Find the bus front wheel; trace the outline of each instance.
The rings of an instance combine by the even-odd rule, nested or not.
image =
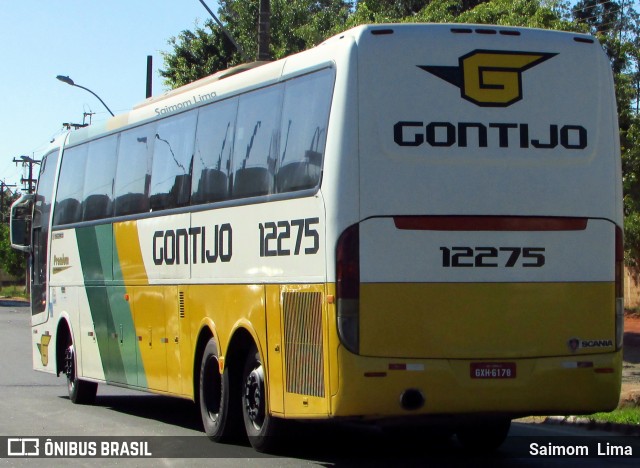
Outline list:
[[[90,404],[94,402],[96,396],[98,383],[87,381],[79,379],[77,375],[77,362],[75,350],[73,343],[69,343],[65,350],[64,371],[67,378],[68,395],[71,401],[76,404]]]
[[[202,421],[206,435],[213,441],[224,442],[233,439],[238,435],[239,409],[239,403],[237,399],[235,405],[230,386],[231,381],[230,374],[230,369],[226,366],[222,374],[220,372],[218,352],[215,340],[211,337],[205,348],[200,369],[199,388],[199,403]]]
[[[254,449],[261,452],[268,452],[277,449],[282,435],[277,433],[281,428],[280,420],[269,415],[267,407],[267,397],[265,389],[264,367],[259,353],[255,345],[248,352],[242,376],[242,406],[245,429],[250,442]]]

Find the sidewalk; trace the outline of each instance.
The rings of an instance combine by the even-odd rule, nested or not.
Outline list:
[[[623,382],[621,391],[620,402],[620,406],[631,406],[640,407],[640,383],[629,383]]]

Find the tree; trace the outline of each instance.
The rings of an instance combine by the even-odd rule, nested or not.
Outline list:
[[[18,194],[11,194],[13,195],[4,194],[4,199],[2,205],[2,210],[0,213],[0,267],[7,273],[20,279],[24,278],[25,274],[25,254],[11,248],[10,241],[9,228],[7,223],[9,219],[10,209],[11,204],[18,198]]]
[[[638,99],[640,91],[640,73],[639,69],[640,59],[640,27],[637,13],[630,2],[619,2],[607,0],[583,0],[575,5],[572,13],[576,23],[583,26],[598,37],[609,57],[614,76],[620,131],[620,141],[622,160],[625,225],[625,260],[628,265],[638,268],[640,264],[640,118],[638,114]]]
[[[487,23],[561,29],[577,29],[576,25],[562,16],[567,13],[557,4],[531,0],[360,0],[353,2],[346,0],[271,0],[271,36],[270,51],[273,58],[278,59],[314,46],[331,36],[351,27],[367,23],[396,22],[460,22]],[[168,86],[175,88],[242,62],[242,58],[216,24],[209,19],[202,28],[196,24],[194,31],[186,30],[168,41],[173,51],[163,53],[165,69],[160,71]],[[219,17],[249,58],[257,54],[258,17],[259,2],[254,0],[220,0]]]
[[[226,69],[240,62],[241,58],[231,42],[213,20],[207,20],[203,28],[196,26],[194,32],[185,30],[176,37],[170,38],[168,42],[173,48],[172,53],[163,53],[165,69],[160,71],[161,76],[165,79],[165,84],[171,87],[178,87],[214,73],[217,71]]]
[[[533,27],[553,29],[576,30],[577,26],[568,19],[568,12],[559,4],[537,0],[441,0],[437,1],[423,0],[398,0],[389,2],[384,0],[363,0],[357,3],[355,10],[348,20],[349,27],[367,23],[398,22],[470,23]]]
[[[540,28],[566,30],[577,30],[576,26],[566,18],[560,5],[553,3],[548,3],[537,0],[493,0],[482,2],[476,2],[451,0],[440,2],[432,2],[417,15],[418,20],[426,22],[443,22],[489,24],[509,26],[535,27]]]
[[[9,227],[5,224],[0,224],[0,267],[9,274],[20,279],[24,278],[25,274],[25,255],[18,251],[11,248],[9,236]]]
[[[314,46],[318,44],[327,37],[327,32],[343,29],[350,11],[350,2],[343,0],[271,0],[271,32],[270,51],[273,58],[278,59]],[[159,72],[165,79],[165,84],[173,88],[183,85],[238,64],[242,63],[242,56],[237,52],[218,26],[209,19],[202,28],[196,24],[194,31],[186,30],[168,41],[173,50],[163,54],[165,68]],[[220,0],[219,18],[243,49],[247,57],[255,57],[257,52],[258,18],[258,2],[254,0]]]

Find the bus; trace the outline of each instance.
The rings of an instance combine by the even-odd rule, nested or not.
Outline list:
[[[623,257],[621,167],[614,88],[609,62],[600,44],[591,35],[486,25],[389,24],[360,26],[332,38],[310,50],[276,61],[227,70],[143,102],[129,112],[58,137],[44,154],[36,194],[23,196],[12,208],[12,244],[30,253],[33,367],[37,370],[67,376],[69,398],[76,403],[92,403],[98,384],[109,384],[192,400],[199,405],[205,434],[217,442],[246,433],[256,450],[270,450],[289,420],[359,421],[419,435],[434,424],[469,447],[497,447],[506,439],[512,419],[527,415],[582,414],[615,409],[620,395],[623,327],[622,270]]]

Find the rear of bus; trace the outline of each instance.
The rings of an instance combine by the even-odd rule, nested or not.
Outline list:
[[[622,221],[621,176],[616,107],[609,63],[599,43],[588,36],[536,30],[478,26],[432,25],[372,26],[356,30],[358,99],[359,213],[340,215],[344,225],[336,249],[336,280],[339,384],[331,402],[335,416],[366,416],[382,419],[423,415],[509,419],[528,414],[582,414],[615,408],[620,392],[622,329]]]

